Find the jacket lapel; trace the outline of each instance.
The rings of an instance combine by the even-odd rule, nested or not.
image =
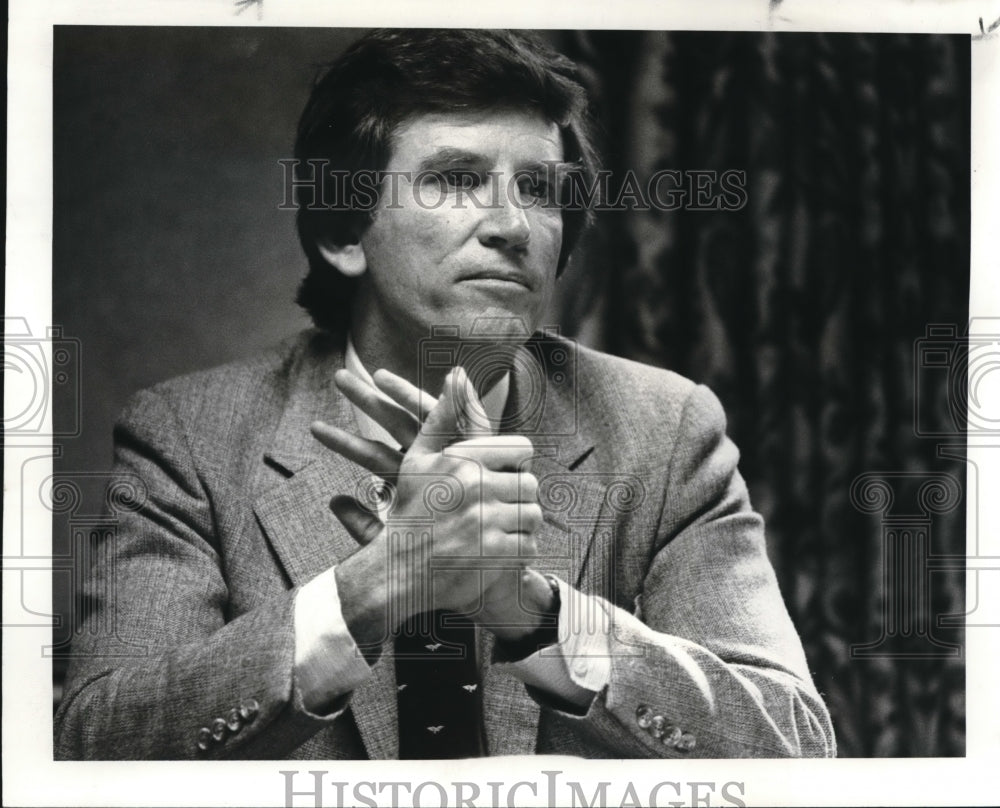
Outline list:
[[[254,501],[254,513],[293,585],[298,587],[355,552],[359,546],[328,509],[333,494],[358,492],[372,476],[365,470],[322,446],[312,436],[308,427],[318,418],[354,432],[357,428],[352,407],[333,385],[333,373],[343,365],[343,347],[321,347],[309,347],[290,376],[293,385],[289,400],[264,461],[271,469],[272,485]],[[398,757],[398,742],[395,679],[390,640],[386,642],[381,659],[373,667],[372,676],[352,694],[351,709],[370,759],[386,759]]]

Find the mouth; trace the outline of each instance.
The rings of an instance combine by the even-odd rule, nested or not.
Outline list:
[[[529,290],[533,289],[533,285],[529,277],[520,271],[509,269],[484,269],[469,274],[459,279],[464,282],[470,281],[496,285],[509,284],[523,287]]]

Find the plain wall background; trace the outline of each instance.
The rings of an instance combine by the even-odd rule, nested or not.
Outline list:
[[[65,443],[65,468],[106,468],[111,462],[110,426],[130,393],[164,379],[253,352],[306,325],[308,320],[292,300],[306,265],[295,234],[294,211],[278,210],[284,194],[281,159],[291,157],[295,128],[315,71],[311,66],[335,57],[357,33],[343,30],[267,30],[180,28],[70,28],[55,29],[54,245],[53,321],[82,342],[82,435]]]

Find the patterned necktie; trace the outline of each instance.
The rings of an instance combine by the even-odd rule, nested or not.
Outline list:
[[[401,759],[445,759],[484,756],[487,752],[480,680],[476,654],[476,630],[471,621],[452,612],[439,610],[412,616],[401,625],[395,637],[395,655],[399,725],[399,753]]]

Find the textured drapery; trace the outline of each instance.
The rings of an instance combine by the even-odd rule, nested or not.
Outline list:
[[[803,636],[817,684],[830,704],[843,756],[964,755],[964,671],[961,622],[965,574],[934,558],[965,553],[964,461],[938,455],[939,443],[962,445],[963,438],[924,435],[952,431],[948,374],[962,371],[959,364],[915,369],[913,352],[931,324],[952,324],[964,333],[968,315],[969,47],[968,37],[881,35],[594,32],[562,35],[557,44],[589,67],[609,168],[621,183],[631,170],[641,179],[660,169],[746,171],[745,204],[738,210],[603,211],[587,250],[565,281],[562,320],[583,339],[614,353],[671,368],[714,388],[727,409],[754,504],[767,519],[770,549],[790,611]],[[960,345],[944,331],[941,350]]]

